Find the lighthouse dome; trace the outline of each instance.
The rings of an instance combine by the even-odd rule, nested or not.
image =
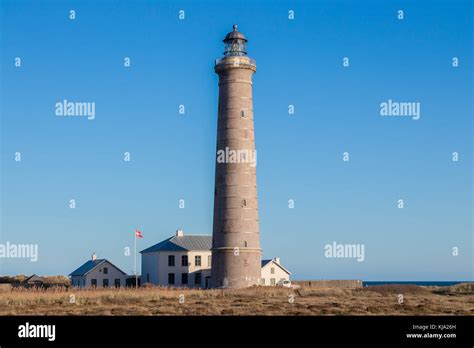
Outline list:
[[[239,39],[242,40],[247,41],[247,40],[244,35],[240,32],[238,31],[238,27],[235,23],[233,26],[233,31],[229,32],[224,39],[223,42],[227,42],[233,40]]]

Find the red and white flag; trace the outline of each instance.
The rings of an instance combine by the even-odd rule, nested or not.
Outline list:
[[[136,230],[135,233],[135,237],[139,238],[143,238],[143,236],[141,232],[142,231]]]

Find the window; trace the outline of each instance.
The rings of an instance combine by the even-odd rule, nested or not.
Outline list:
[[[195,273],[195,283],[196,285],[200,285],[201,283],[202,276],[200,272],[196,272],[198,273]]]
[[[273,267],[272,266],[270,270],[271,274],[275,274],[275,268]]]
[[[211,267],[212,257],[212,255],[208,255],[208,267]]]
[[[248,242],[246,241],[244,241],[244,247],[248,247]]]
[[[241,117],[244,118],[245,118],[245,110],[241,110]]]
[[[115,287],[118,288],[121,286],[121,282],[120,279],[115,279],[114,282]]]
[[[270,285],[275,286],[275,282],[276,284],[275,279],[276,278],[271,278],[270,281]]]
[[[188,273],[182,273],[181,278],[181,284],[185,285],[188,284]]]
[[[108,287],[109,285],[109,280],[107,279],[103,279],[103,287]]]
[[[245,199],[244,198],[241,202],[241,207],[246,207],[247,205],[247,203]]]
[[[261,278],[261,285],[265,285],[265,278]]]
[[[195,266],[201,266],[201,257],[200,255],[196,255],[195,258]]]
[[[182,259],[182,266],[188,266],[188,257],[187,255],[183,255],[181,259]]]
[[[103,274],[108,274],[108,269],[109,268],[105,267],[103,269]]]
[[[175,266],[175,256],[173,255],[169,255],[168,258],[168,266]]]
[[[87,285],[86,284],[86,281],[84,277],[83,279],[83,286]]]
[[[91,286],[93,287],[97,287],[97,279],[91,279]]]
[[[169,273],[168,276],[168,284],[175,284],[175,274],[173,273]]]
[[[149,273],[147,273],[147,282],[149,282]]]

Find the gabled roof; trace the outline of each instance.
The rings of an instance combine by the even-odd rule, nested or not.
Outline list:
[[[261,261],[261,268],[263,268],[268,265],[268,264],[273,262],[273,264],[278,266],[279,267],[284,271],[289,274],[291,274],[291,272],[285,268],[279,263],[275,262],[275,259],[266,259]]]
[[[161,251],[187,251],[200,250],[198,251],[210,250],[212,246],[212,236],[208,235],[186,235],[178,236],[174,236],[169,238],[148,248],[141,251],[140,253],[145,253]]]
[[[41,277],[35,274],[32,275],[24,280],[24,282],[42,282],[44,281],[43,277]]]
[[[83,276],[90,272],[97,267],[102,264],[106,262],[107,262],[118,270],[125,275],[127,274],[121,270],[116,266],[106,259],[96,259],[94,260],[89,260],[70,274],[68,275],[71,276]]]

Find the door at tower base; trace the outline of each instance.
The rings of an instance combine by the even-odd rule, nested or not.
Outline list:
[[[254,121],[252,95],[252,77],[256,70],[255,61],[247,56],[246,47],[246,38],[235,27],[224,39],[225,46],[224,57],[216,61],[215,71],[219,76],[219,96],[215,176],[212,254],[211,287],[218,288],[241,288],[260,284],[261,273],[261,253],[259,237],[258,206],[256,171],[256,154],[254,136]],[[229,153],[229,156],[222,156],[222,153]]]

